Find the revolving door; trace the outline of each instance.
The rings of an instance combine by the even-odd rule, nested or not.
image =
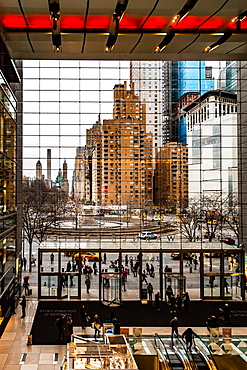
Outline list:
[[[185,276],[178,273],[166,272],[168,273],[164,273],[164,296],[165,302],[169,302],[170,300],[171,295],[182,295],[182,293],[186,291],[186,278]]]
[[[122,299],[121,294],[122,296],[122,274],[117,272],[108,272],[106,273],[101,273],[102,289],[102,303],[109,306],[113,306],[112,307],[121,305]]]

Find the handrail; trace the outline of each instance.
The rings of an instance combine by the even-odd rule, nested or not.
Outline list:
[[[154,336],[154,341],[155,347],[159,349],[163,356],[164,354],[167,361],[170,369],[172,369],[172,366],[168,352],[166,347],[160,336],[159,337],[158,333],[155,333]],[[159,340],[159,342],[162,346],[162,350],[166,351],[165,352],[165,354],[162,352],[157,343],[158,342]]]
[[[211,348],[206,345],[200,336],[197,335],[194,339],[194,342],[196,346],[196,341],[195,340],[196,338],[199,342],[200,346],[202,347],[203,351],[197,345],[196,347],[199,349],[201,354],[209,367],[210,370],[219,370],[219,369],[213,355]]]
[[[185,369],[192,370],[197,370],[197,367],[192,356],[190,352],[188,352],[184,342],[180,336],[178,336],[180,335],[176,336],[177,341],[182,348],[183,352],[181,352],[181,348],[178,349],[180,356],[182,355],[183,357],[183,361],[186,367],[185,368]],[[177,347],[173,344],[173,347],[177,349]],[[172,343],[173,343],[173,339],[172,338]]]

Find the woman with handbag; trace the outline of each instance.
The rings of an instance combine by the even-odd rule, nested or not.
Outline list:
[[[101,325],[101,321],[98,315],[96,313],[94,316],[94,320],[92,324],[92,328],[95,330],[94,336],[95,342],[97,339],[97,334],[99,339],[100,334]]]

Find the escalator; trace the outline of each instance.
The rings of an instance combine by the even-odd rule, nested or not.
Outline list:
[[[185,347],[180,338],[175,338],[172,342],[171,338],[163,338],[161,339],[159,335],[155,333],[154,338],[154,345],[157,351],[159,357],[160,365],[160,370],[166,369],[167,370],[195,370],[191,365],[190,361],[186,352]]]
[[[210,350],[199,337],[195,338],[193,350],[187,352],[185,343],[181,337],[174,337],[174,339],[168,338],[160,338],[158,334],[155,334],[154,339],[154,344],[159,356],[162,358],[162,362],[166,364],[159,368],[161,369],[172,370],[219,370]]]

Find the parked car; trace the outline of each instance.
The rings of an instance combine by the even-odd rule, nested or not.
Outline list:
[[[219,239],[219,241],[229,245],[234,245],[235,244],[235,240],[230,237],[228,238],[223,238]]]
[[[143,232],[139,234],[138,237],[140,239],[149,240],[153,240],[157,239],[157,234],[155,234],[151,232]]]

